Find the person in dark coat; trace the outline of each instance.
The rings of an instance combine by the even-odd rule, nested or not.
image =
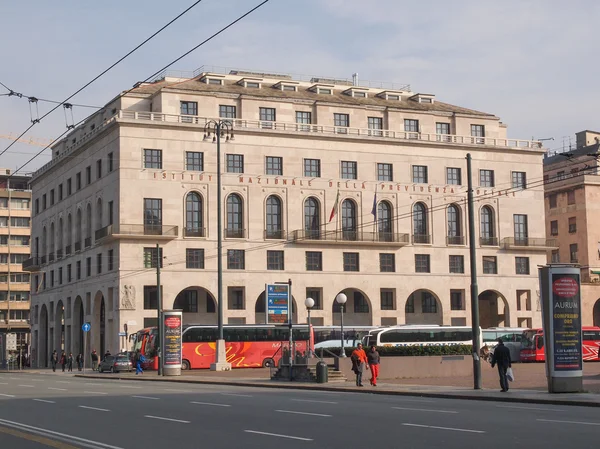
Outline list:
[[[379,372],[380,359],[380,355],[375,345],[371,345],[370,349],[367,353],[367,363],[370,369],[371,373],[371,377],[370,382],[372,386],[377,386],[377,379]]]
[[[67,359],[67,362],[68,372],[72,372],[73,370],[73,357],[72,353],[69,353],[69,355]]]
[[[352,369],[356,375],[356,386],[363,387],[362,381],[362,377],[364,368],[369,369],[366,353],[363,349],[362,344],[359,343],[356,349],[352,352],[351,357],[352,365]]]
[[[51,356],[51,364],[53,372],[55,372],[58,361],[58,357],[57,352],[58,351],[54,350]]]
[[[82,371],[83,363],[83,355],[80,353],[79,353],[76,358],[77,368],[78,366],[78,371]]]
[[[492,369],[496,364],[498,368],[500,382],[501,390],[503,392],[507,392],[509,388],[507,376],[506,374],[509,367],[511,367],[511,359],[510,350],[504,344],[501,338],[498,339],[498,345],[495,347],[491,362]]]
[[[96,371],[98,368],[99,357],[95,349],[94,349],[91,354],[92,368],[93,371]]]
[[[62,372],[65,372],[65,370],[67,362],[67,358],[65,352],[63,351],[60,358],[60,363],[62,366]]]

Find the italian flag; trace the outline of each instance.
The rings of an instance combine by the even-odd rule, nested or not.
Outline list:
[[[340,195],[339,190],[338,188],[336,199],[330,215],[329,222],[331,222],[334,217],[337,213],[339,204],[339,199]]]

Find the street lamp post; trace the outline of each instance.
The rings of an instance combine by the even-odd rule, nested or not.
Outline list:
[[[305,305],[307,309],[307,321],[309,333],[308,354],[308,358],[312,358],[312,351],[311,340],[310,336],[312,335],[311,328],[311,320],[310,315],[312,307],[314,307],[315,303],[314,299],[313,299],[309,297],[305,299]]]
[[[209,366],[212,371],[227,371],[231,369],[231,364],[227,362],[223,326],[223,278],[222,255],[222,234],[223,230],[222,223],[221,153],[220,149],[221,137],[226,137],[226,143],[234,139],[233,130],[233,122],[229,120],[208,120],[204,127],[204,141],[211,140],[211,132],[214,133],[212,140],[216,144],[217,170],[217,253],[217,289],[218,311],[218,338],[216,346],[216,361]]]
[[[340,314],[341,322],[341,357],[346,357],[344,346],[344,328],[343,321],[344,309],[344,305],[347,301],[347,296],[343,293],[339,293],[336,297],[336,301],[340,306],[340,310],[341,316]]]

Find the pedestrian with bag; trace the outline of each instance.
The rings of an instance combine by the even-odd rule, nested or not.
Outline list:
[[[67,358],[65,352],[63,351],[60,358],[60,363],[62,367],[62,372],[65,372],[65,370],[67,362]]]
[[[356,349],[351,353],[352,369],[356,376],[356,386],[363,387],[362,380],[362,375],[365,368],[369,369],[368,361],[367,360],[367,356],[363,348],[361,343],[359,343]]]
[[[69,355],[67,359],[67,364],[68,372],[72,372],[73,370],[73,357],[72,353],[69,353]]]
[[[499,378],[500,380],[501,392],[507,392],[509,389],[507,374],[509,368],[512,372],[511,363],[511,357],[509,348],[505,346],[501,338],[498,338],[498,345],[495,347],[491,362],[491,366],[493,369],[496,364],[498,366]]]
[[[51,356],[51,364],[53,372],[55,372],[58,361],[58,357],[57,352],[58,351],[54,350]]]
[[[93,371],[97,371],[98,367],[99,356],[98,355],[95,349],[94,349],[91,354],[92,369]]]
[[[379,374],[380,360],[380,355],[375,345],[371,345],[370,349],[367,353],[367,364],[371,371],[371,375],[370,384],[373,386],[377,386],[377,378]]]

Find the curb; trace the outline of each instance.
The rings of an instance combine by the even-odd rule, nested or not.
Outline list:
[[[131,377],[113,376],[109,377],[105,376],[76,374],[74,377],[91,379],[126,380],[130,380],[142,382],[155,382],[159,381],[172,383],[189,384],[219,385],[261,388],[335,392],[365,394],[400,396],[468,400],[474,400],[492,402],[521,403],[574,406],[593,407],[600,408],[600,402],[593,402],[574,400],[569,400],[534,398],[511,397],[510,395],[504,396],[479,396],[471,394],[398,391],[382,390],[358,390],[351,387],[337,387],[319,386],[308,384],[299,384],[267,383],[259,384],[243,381],[239,382],[233,381],[170,379],[169,378]]]

